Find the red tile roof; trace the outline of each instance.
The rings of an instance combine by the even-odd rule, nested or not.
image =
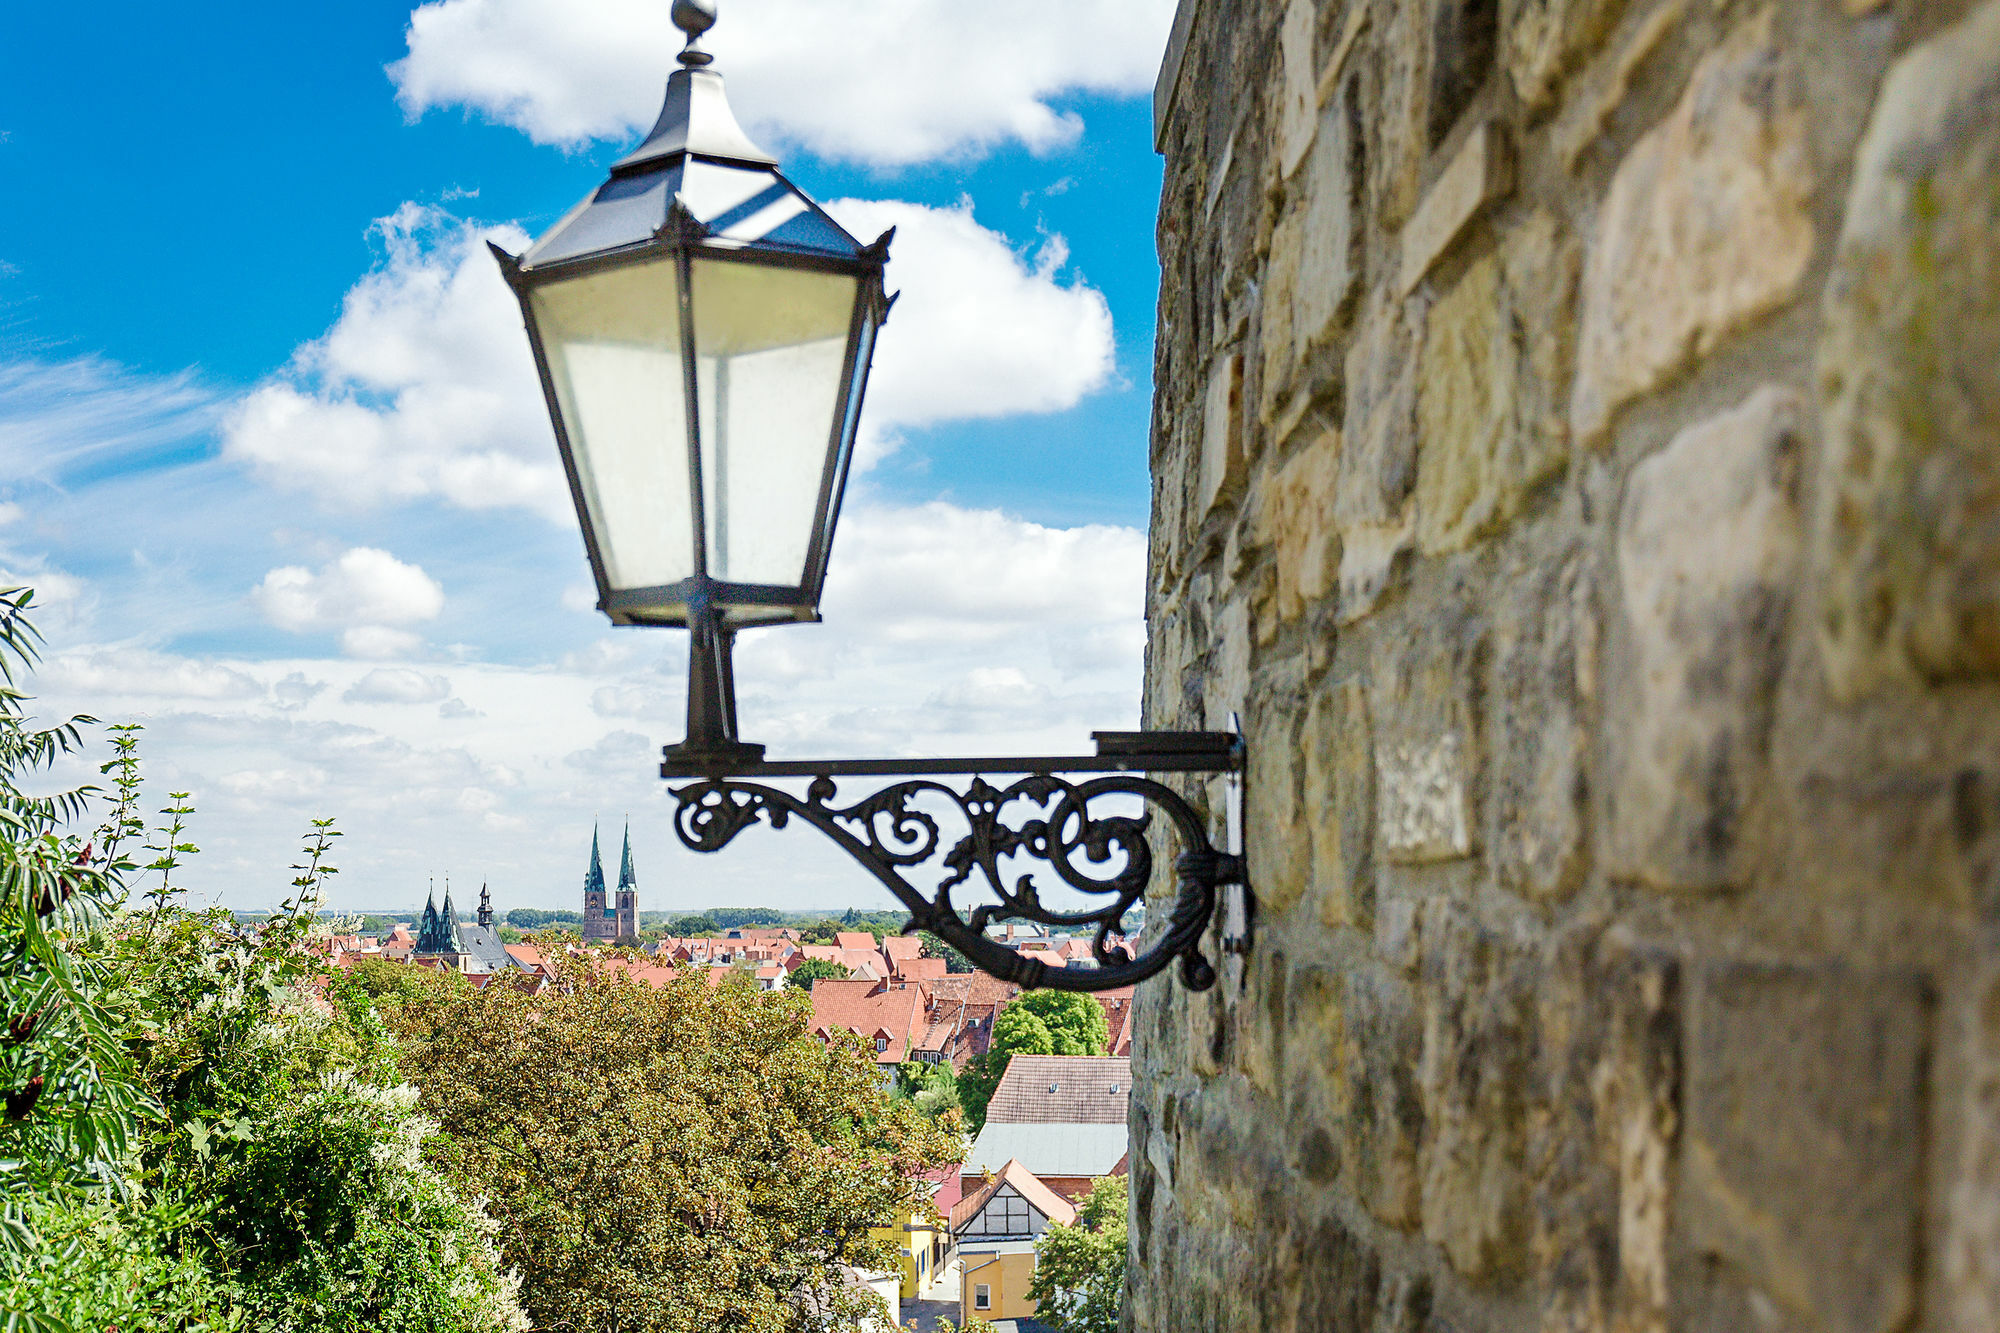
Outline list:
[[[882,941],[882,951],[892,963],[900,959],[914,959],[921,956],[922,941],[915,936],[899,935],[888,935]]]
[[[1014,1056],[988,1104],[988,1124],[1059,1123],[1071,1124],[1126,1123],[1131,1081],[1130,1058],[1026,1055]]]
[[[824,979],[815,983],[811,991],[814,1031],[822,1033],[841,1030],[857,1033],[872,1046],[879,1035],[887,1040],[886,1048],[876,1053],[877,1063],[892,1064],[911,1058],[913,1039],[920,1040],[923,1034],[923,1005],[921,992],[913,988],[884,989],[879,982],[865,979]]]
[[[875,937],[870,932],[836,932],[835,945],[842,949],[858,949],[873,952],[879,951]]]

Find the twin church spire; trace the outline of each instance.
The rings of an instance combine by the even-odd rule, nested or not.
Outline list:
[[[633,865],[628,820],[624,832],[620,875],[614,895],[607,891],[602,864],[599,830],[594,826],[589,866],[584,879],[584,891],[582,933],[585,940],[613,940],[638,935],[636,874]]]

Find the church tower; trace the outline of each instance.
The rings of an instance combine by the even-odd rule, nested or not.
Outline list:
[[[598,832],[594,826],[589,867],[584,881],[582,937],[585,941],[608,940],[616,937],[617,922],[607,903],[607,892],[601,863]]]
[[[487,884],[483,882],[480,895],[479,905],[476,917],[477,924],[484,929],[491,930],[493,926],[493,914],[490,899],[490,895]]]
[[[638,937],[637,887],[631,852],[628,820],[624,834],[622,864],[616,899],[617,938]]]

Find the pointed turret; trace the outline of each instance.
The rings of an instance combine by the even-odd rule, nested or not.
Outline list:
[[[621,872],[618,886],[619,890],[636,889],[636,877],[633,865],[628,821],[624,834]]]
[[[490,899],[490,895],[487,884],[482,882],[479,905],[476,921],[481,928],[489,930],[493,928],[493,916]]]
[[[598,831],[594,825],[590,864],[585,880],[584,889],[586,894],[596,893],[601,894],[606,890],[600,855]]]

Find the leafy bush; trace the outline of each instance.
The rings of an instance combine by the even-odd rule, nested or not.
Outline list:
[[[1128,1181],[1122,1175],[1097,1178],[1090,1193],[1081,1200],[1075,1225],[1052,1223],[1036,1241],[1037,1263],[1028,1294],[1037,1302],[1037,1319],[1067,1333],[1114,1333],[1118,1326],[1126,1270]]]

